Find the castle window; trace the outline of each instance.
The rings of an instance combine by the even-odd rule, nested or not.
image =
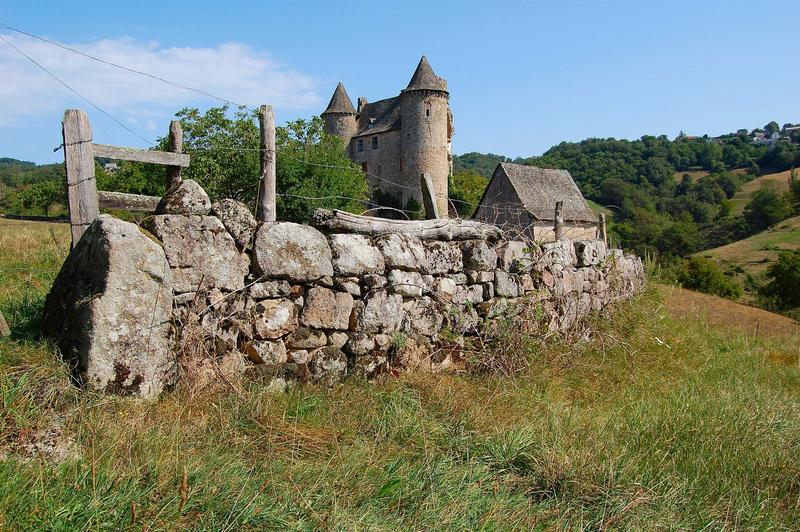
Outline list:
[[[364,143],[363,139],[357,139],[356,143],[358,152],[363,152],[364,150]]]
[[[411,138],[411,134],[407,134],[406,137],[407,140],[410,140]]]
[[[402,157],[399,162],[399,169],[402,173],[403,167],[403,162]]]
[[[382,165],[378,165],[377,170],[378,177],[382,175]]]
[[[425,112],[428,117],[430,116],[430,108],[426,108]]]
[[[361,166],[361,168],[364,173],[368,173],[368,164],[367,162],[363,162]]]
[[[378,138],[379,137],[375,136],[373,137],[372,138],[372,148],[373,150],[378,148]]]

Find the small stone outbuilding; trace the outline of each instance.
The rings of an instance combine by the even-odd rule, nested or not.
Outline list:
[[[597,229],[598,217],[587,203],[568,171],[561,169],[545,169],[531,166],[509,163],[499,163],[473,216],[476,220],[500,226],[507,230],[517,229],[524,236],[539,242],[554,241],[555,203],[562,200],[565,236],[571,240],[590,240],[597,237]]]

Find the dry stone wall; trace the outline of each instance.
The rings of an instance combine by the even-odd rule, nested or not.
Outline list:
[[[161,203],[165,207],[145,224],[147,235],[136,226],[107,216],[98,217],[68,258],[47,301],[46,326],[69,359],[75,361],[80,382],[108,392],[155,396],[180,376],[181,358],[189,351],[202,353],[208,374],[234,375],[250,368],[322,383],[333,383],[350,374],[372,377],[396,364],[412,366],[424,359],[427,367],[447,362],[429,358],[436,343],[455,334],[478,334],[515,304],[538,304],[550,330],[570,328],[581,318],[639,290],[645,281],[641,260],[617,250],[607,250],[602,241],[559,241],[538,245],[520,241],[425,241],[401,233],[370,237],[359,234],[324,234],[314,227],[285,222],[256,224],[246,207],[230,199],[211,205],[195,183],[186,181]],[[392,359],[393,346],[414,345],[416,356]]]

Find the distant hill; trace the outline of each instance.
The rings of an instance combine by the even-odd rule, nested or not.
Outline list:
[[[789,181],[791,170],[763,175],[745,183],[741,187],[731,199],[733,205],[732,214],[741,214],[755,192],[764,188],[769,188],[781,193],[789,191]]]
[[[472,152],[453,156],[454,171],[454,175],[466,171],[474,171],[486,177],[491,177],[498,163],[511,160],[505,156],[488,153],[484,154],[475,152]]]

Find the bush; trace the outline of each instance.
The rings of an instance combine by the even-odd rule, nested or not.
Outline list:
[[[792,212],[791,207],[785,197],[773,190],[767,189],[761,189],[754,194],[745,209],[744,216],[752,232],[757,232],[765,229],[791,216]]]
[[[777,261],[769,266],[766,275],[769,281],[762,291],[764,295],[773,300],[780,309],[787,309],[800,306],[800,250],[779,252]]]
[[[712,294],[731,299],[737,299],[742,296],[743,290],[741,286],[723,273],[715,262],[705,257],[692,257],[682,262],[675,278],[686,288]]]

